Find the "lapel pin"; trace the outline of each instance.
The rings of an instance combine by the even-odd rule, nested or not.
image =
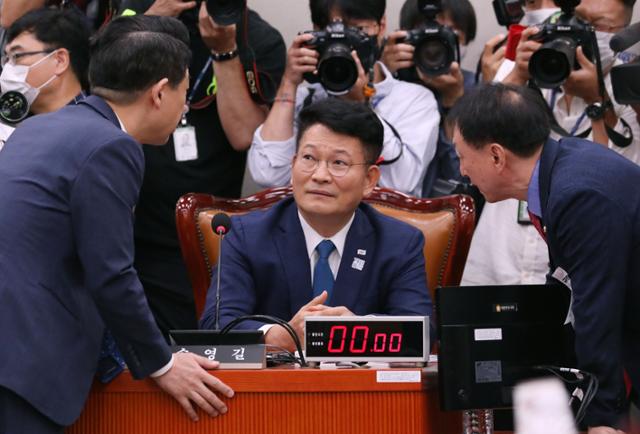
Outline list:
[[[359,271],[362,271],[363,267],[364,267],[365,261],[359,258],[356,258],[354,257],[351,267]]]
[[[362,249],[358,249],[357,251],[357,255],[365,256],[366,254],[366,250]]]

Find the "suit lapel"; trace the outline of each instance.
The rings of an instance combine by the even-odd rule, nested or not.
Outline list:
[[[110,121],[119,128],[121,128],[120,123],[115,113],[103,98],[93,95],[92,95],[79,102],[79,105],[87,105],[98,113],[105,118]]]
[[[274,239],[280,256],[280,260],[283,265],[289,289],[290,311],[291,318],[301,307],[309,302],[312,298],[313,293],[312,289],[310,265],[304,236],[297,212],[297,208],[294,202],[290,199],[292,203],[287,206],[282,215],[278,229],[274,234]]]
[[[352,309],[357,305],[363,282],[364,277],[370,273],[369,269],[372,265],[374,256],[375,238],[372,227],[365,213],[359,208],[358,208],[352,225],[348,232],[342,257],[331,299],[328,304],[332,306],[346,306]],[[363,267],[360,271],[358,263]],[[362,255],[362,251],[367,252]]]

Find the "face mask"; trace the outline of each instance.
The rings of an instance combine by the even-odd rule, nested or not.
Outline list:
[[[18,122],[26,117],[31,106],[38,96],[41,89],[51,83],[57,76],[55,74],[43,84],[37,88],[30,85],[26,80],[30,69],[35,67],[56,52],[52,52],[35,63],[29,66],[21,65],[15,65],[11,63],[7,63],[4,67],[0,76],[0,89],[2,96],[0,96],[0,114],[6,121],[13,122]],[[4,109],[6,105],[5,100],[13,95],[8,92],[20,93],[25,99],[19,98],[23,103],[26,99],[26,108],[22,103],[20,107],[12,106],[12,110],[15,114],[9,115]],[[15,103],[16,99],[14,97],[11,101]]]
[[[612,66],[615,60],[615,55],[609,44],[614,34],[606,32],[597,31],[595,32],[602,65],[602,68],[606,70],[607,69]]]
[[[460,61],[462,62],[464,59],[467,53],[467,46],[463,45],[460,45],[459,47]]]
[[[545,8],[542,9],[527,11],[521,21],[520,24],[524,26],[531,26],[536,25],[541,23],[555,13],[561,9],[557,8]]]

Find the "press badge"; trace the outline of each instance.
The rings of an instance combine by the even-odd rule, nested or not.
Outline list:
[[[198,152],[195,128],[185,122],[176,128],[173,134],[173,138],[176,161],[181,162],[195,160],[198,158]]]

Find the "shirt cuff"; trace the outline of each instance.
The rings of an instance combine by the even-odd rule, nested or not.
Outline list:
[[[263,333],[265,336],[269,330],[276,325],[274,324],[266,324],[262,326],[257,330],[264,332]]]
[[[170,360],[168,363],[158,370],[150,374],[151,379],[152,378],[156,378],[161,376],[168,372],[173,366],[174,364],[174,357],[173,353]]]

